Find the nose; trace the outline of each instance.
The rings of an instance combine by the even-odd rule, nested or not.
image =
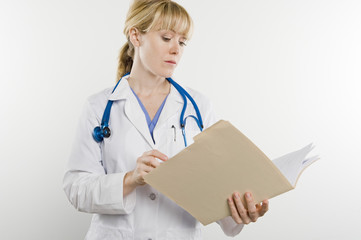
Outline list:
[[[178,41],[173,41],[171,46],[170,49],[170,53],[175,55],[179,54],[180,48]]]

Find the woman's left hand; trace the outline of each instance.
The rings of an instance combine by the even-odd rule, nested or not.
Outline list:
[[[247,206],[244,206],[241,200],[241,195],[237,192],[235,192],[232,197],[228,197],[228,204],[230,208],[232,215],[232,217],[236,223],[241,224],[248,224],[252,222],[256,222],[258,218],[262,216],[267,212],[269,207],[269,203],[268,200],[266,200],[262,201],[262,204],[255,204],[253,197],[251,193],[245,193],[244,197],[246,201]]]

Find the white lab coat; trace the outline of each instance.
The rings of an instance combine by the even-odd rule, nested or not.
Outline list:
[[[86,239],[90,240],[135,239],[202,239],[201,230],[201,224],[187,212],[172,201],[147,184],[139,187],[127,196],[123,197],[123,183],[124,175],[136,167],[136,161],[144,152],[155,149],[165,154],[170,158],[183,149],[184,144],[179,121],[184,99],[172,85],[170,92],[153,133],[155,142],[153,143],[144,114],[136,98],[130,88],[125,76],[112,94],[112,89],[107,89],[90,97],[81,116],[75,140],[63,182],[64,190],[69,200],[76,209],[83,212],[94,213]],[[94,127],[99,126],[108,99],[114,100],[109,121],[111,136],[100,143],[95,142],[92,136]],[[186,89],[198,105],[206,128],[213,124],[216,120],[209,101],[202,94],[190,89]],[[230,216],[218,222],[227,236],[236,236],[241,230],[244,225],[235,223]],[[193,118],[188,118],[186,126],[187,142],[189,146],[193,141],[192,137],[200,132]],[[185,117],[196,113],[189,101]],[[173,124],[177,128],[174,134]]]

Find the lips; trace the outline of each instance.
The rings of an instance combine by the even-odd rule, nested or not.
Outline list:
[[[167,61],[164,62],[167,62],[165,63],[176,64],[176,62],[171,60]]]

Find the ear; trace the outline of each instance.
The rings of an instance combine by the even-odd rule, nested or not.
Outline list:
[[[137,28],[133,27],[129,30],[129,39],[133,45],[135,47],[139,47],[141,42],[141,34],[139,30]]]

